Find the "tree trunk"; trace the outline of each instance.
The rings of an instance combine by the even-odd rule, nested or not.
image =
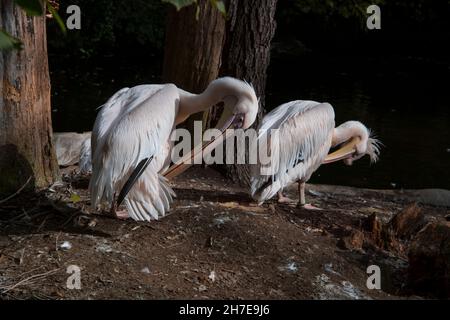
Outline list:
[[[51,113],[50,102],[50,85],[47,56],[45,16],[37,17],[29,17],[11,0],[1,0],[0,5],[0,28],[22,41],[23,45],[23,50],[0,51],[0,194],[13,192],[19,188],[31,177],[31,182],[28,187],[45,187],[55,181],[59,173],[52,141]]]
[[[217,9],[212,6],[210,0],[199,0],[198,6],[192,5],[184,8],[177,12],[175,8],[171,8],[168,15],[166,33],[164,62],[163,67],[163,79],[167,82],[173,83],[183,89],[195,93],[200,93],[207,87],[209,83],[218,77],[225,32],[225,19]],[[193,121],[202,120],[203,115],[201,113],[191,116],[182,126],[193,132]]]
[[[277,0],[230,0],[227,11],[229,18],[226,29],[226,34],[224,47],[222,55],[223,63],[220,70],[220,76],[228,75],[250,82],[254,87],[257,95],[260,99],[260,111],[253,127],[256,128],[263,116],[265,104],[265,89],[267,73],[267,69],[270,61],[270,50],[271,42],[275,32],[276,26],[275,15]],[[230,165],[226,167],[226,173],[235,181],[245,186],[249,184],[249,166],[245,165]],[[210,116],[209,123],[214,122]]]
[[[227,13],[228,19],[226,23],[217,9],[212,7],[209,0],[199,0],[200,14],[198,20],[195,19],[196,13],[196,6],[190,6],[177,12],[173,8],[169,14],[167,28],[163,77],[165,81],[172,82],[184,89],[195,92],[203,91],[211,81],[219,76],[232,76],[252,83],[260,100],[261,108],[255,126],[256,127],[262,117],[264,106],[264,97],[267,69],[270,59],[270,44],[275,32],[276,24],[274,18],[277,0],[227,0]],[[244,185],[249,183],[249,168],[244,165],[228,165],[225,170],[230,177]],[[204,113],[203,118],[206,127],[214,127],[221,113],[220,107],[215,107]]]
[[[251,82],[254,87],[257,95],[260,99],[261,110],[259,115],[261,116],[264,108],[265,98],[265,89],[267,73],[267,69],[270,61],[270,48],[272,39],[275,33],[276,26],[275,15],[277,0],[229,0],[228,12],[229,18],[226,30],[226,38],[222,56],[223,63],[220,70],[220,76],[228,75]]]
[[[193,5],[183,8],[178,12],[173,8],[169,10],[166,34],[164,64],[163,67],[163,80],[173,83],[181,88],[195,93],[199,93],[205,89],[211,81],[217,78],[220,64],[225,31],[225,20],[219,11],[211,5],[210,0],[199,0],[198,5],[199,14],[196,20],[197,7]]]

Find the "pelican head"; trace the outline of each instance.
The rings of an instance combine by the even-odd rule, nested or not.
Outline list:
[[[334,131],[332,141],[332,146],[343,145],[340,149],[328,155],[325,159],[323,163],[329,163],[341,160],[343,160],[346,165],[352,165],[354,160],[355,161],[366,155],[370,156],[370,160],[373,164],[378,160],[380,151],[381,142],[375,138],[373,132],[360,122],[358,121],[348,121],[335,128]]]
[[[212,92],[218,91],[222,97],[221,99],[224,103],[224,109],[216,127],[224,129],[227,127],[246,129],[252,125],[256,119],[259,105],[259,101],[252,85],[244,81],[229,77],[223,77],[211,82],[207,90],[211,89]]]
[[[171,166],[164,174],[165,177],[170,179],[180,174],[190,166],[190,160],[194,159],[200,155],[208,154],[224,141],[233,135],[233,130],[226,129],[248,129],[255,121],[257,116],[259,105],[259,101],[252,85],[244,81],[229,77],[222,77],[211,82],[203,93],[198,95],[194,95],[179,89],[181,96],[179,114],[176,121],[178,123],[182,120],[186,119],[188,115],[197,112],[203,111],[219,103],[223,102],[224,106],[222,114],[216,126],[221,132],[221,136],[197,146],[189,153],[185,155],[178,161]]]
[[[381,142],[378,139],[374,138],[369,128],[368,133],[369,131],[368,137],[359,140],[354,147],[355,152],[352,155],[342,161],[347,165],[352,165],[354,160],[355,161],[367,155],[368,155],[371,163],[375,163],[378,161],[380,150],[380,146]]]

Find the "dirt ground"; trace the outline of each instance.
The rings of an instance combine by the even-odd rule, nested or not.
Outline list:
[[[408,263],[406,254],[399,251],[387,251],[366,241],[364,245],[348,246],[344,240],[352,232],[362,230],[366,220],[374,214],[385,223],[415,200],[394,194],[350,188],[308,185],[307,199],[324,210],[310,211],[286,204],[279,204],[274,200],[259,207],[254,204],[245,191],[210,169],[192,168],[173,183],[177,196],[168,217],[149,223],[117,220],[106,215],[90,212],[87,190],[88,178],[66,175],[65,182],[39,194],[20,194],[0,206],[0,299],[197,299],[401,299],[421,298],[408,288],[406,278]],[[369,290],[366,285],[368,265],[378,265],[381,270],[382,290]],[[67,289],[68,269],[73,264],[81,269],[81,289]],[[444,217],[450,213],[447,207],[420,206],[429,215]],[[290,198],[296,198],[296,188],[288,190]]]

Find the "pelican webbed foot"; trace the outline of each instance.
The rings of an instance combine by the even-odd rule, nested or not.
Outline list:
[[[278,192],[278,203],[289,204],[294,204],[298,202],[296,201],[285,196],[284,196],[282,192]]]
[[[322,208],[314,206],[315,205],[309,204],[299,204],[298,207],[302,208],[300,209],[310,210],[314,210],[319,211],[323,210]]]
[[[120,210],[116,210],[119,208],[115,205],[114,204],[111,208],[110,212],[109,210],[109,215],[115,218],[119,219],[124,220],[129,218],[129,215],[126,209]]]
[[[115,212],[115,217],[119,219],[124,220],[129,218],[129,215],[126,209],[122,210],[120,210]]]

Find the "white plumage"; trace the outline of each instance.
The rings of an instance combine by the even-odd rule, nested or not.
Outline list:
[[[258,103],[254,90],[251,86],[237,79],[227,77],[213,81],[202,94],[193,94],[180,89],[173,84],[155,85],[143,85],[119,90],[102,106],[95,122],[92,134],[92,177],[89,185],[93,207],[115,208],[114,202],[119,193],[136,171],[139,163],[145,159],[152,158],[142,175],[138,177],[125,197],[125,202],[130,218],[148,221],[165,215],[168,210],[174,194],[167,181],[162,175],[170,163],[170,155],[171,147],[170,136],[176,125],[182,122],[191,114],[205,110],[221,101],[225,102],[225,108],[231,116],[231,122],[221,119],[219,123],[231,123],[246,129],[254,122],[257,113]],[[179,164],[171,172],[178,172]]]
[[[253,198],[260,203],[271,198],[278,192],[280,200],[285,199],[282,193],[282,189],[293,183],[299,182],[300,204],[305,205],[304,192],[304,184],[325,160],[330,147],[349,142],[353,137],[358,137],[359,141],[355,146],[355,151],[346,158],[337,159],[347,161],[349,165],[353,159],[355,160],[368,153],[375,162],[379,152],[377,140],[370,138],[370,131],[358,121],[349,121],[335,129],[334,111],[331,104],[299,100],[286,103],[276,108],[266,115],[259,127],[258,144],[266,144],[271,152],[271,165],[274,169],[271,175],[261,174],[262,167],[260,163],[252,167],[251,187],[250,191]],[[277,130],[279,142],[271,144],[268,138],[273,134],[270,130]]]
[[[130,217],[136,220],[144,220],[157,219],[168,211],[172,198],[173,193],[160,173],[167,156],[164,152],[164,147],[167,142],[173,129],[176,112],[178,108],[178,91],[176,86],[169,84],[164,86],[156,85],[145,85],[121,90],[117,93],[105,104],[100,112],[94,125],[92,138],[93,170],[90,185],[91,200],[94,207],[100,204],[105,203],[110,206],[132,172],[141,160],[153,156],[152,160],[143,175],[132,189],[125,200]]]

